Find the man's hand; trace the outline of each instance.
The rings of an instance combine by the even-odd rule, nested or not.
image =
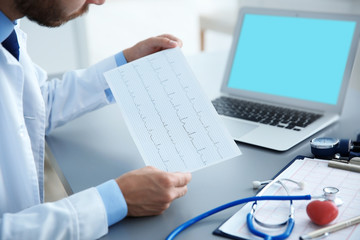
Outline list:
[[[116,181],[122,192],[128,206],[128,216],[142,216],[159,215],[169,207],[171,202],[176,199],[185,195],[187,191],[187,185],[191,179],[191,173],[168,173],[157,169],[153,167],[145,167],[140,169],[129,172],[116,179]]]
[[[123,53],[127,61],[129,62],[133,61],[137,59],[148,55],[165,49],[178,47],[182,47],[182,41],[179,39],[173,36],[168,34],[164,34],[156,37],[149,38],[145,40],[138,43],[132,47],[124,50]]]

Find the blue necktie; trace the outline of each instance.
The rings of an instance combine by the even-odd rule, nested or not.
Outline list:
[[[3,47],[9,51],[18,61],[19,59],[19,46],[17,38],[15,31],[14,29],[9,36],[2,42]]]

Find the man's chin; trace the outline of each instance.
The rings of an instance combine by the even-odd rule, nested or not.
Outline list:
[[[78,17],[83,15],[83,14],[87,13],[88,9],[89,9],[88,5],[84,5],[81,9],[74,13],[66,17],[60,17],[57,19],[47,19],[34,17],[28,16],[29,20],[33,21],[37,23],[42,26],[49,27],[58,27]]]

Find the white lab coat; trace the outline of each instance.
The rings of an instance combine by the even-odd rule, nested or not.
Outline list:
[[[86,70],[75,71],[65,74],[62,80],[47,81],[47,74],[31,61],[26,51],[26,34],[16,27],[17,34],[20,46],[20,58],[19,62],[0,45],[0,239],[93,239],[98,238],[106,234],[108,229],[106,211],[100,195],[94,187],[56,202],[43,204],[44,154],[44,140],[45,132],[49,133],[54,128],[85,113],[100,107],[108,103],[104,90],[107,86],[102,73],[117,66],[113,56]]]

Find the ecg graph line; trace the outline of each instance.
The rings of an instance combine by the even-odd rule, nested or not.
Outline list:
[[[198,132],[194,131],[190,132],[186,127],[186,125],[188,117],[182,117],[179,112],[180,110],[180,106],[174,103],[174,98],[172,97],[175,93],[176,92],[171,92],[169,93],[166,88],[166,82],[163,81],[160,76],[160,71],[163,69],[160,67],[155,68],[153,63],[154,59],[148,59],[149,64],[151,65],[153,69],[156,73],[160,84],[172,107],[174,109],[178,119],[183,129],[186,133],[193,147],[204,165],[207,165],[208,163],[204,156],[202,152],[206,150],[206,147],[200,148],[197,147],[194,141],[195,141],[195,137],[192,136]],[[182,84],[180,84],[178,76],[180,75],[174,72],[173,67],[168,59],[164,53],[164,56],[168,63],[172,71],[176,77],[180,86],[183,88]],[[193,104],[190,100],[189,103]],[[187,97],[188,99],[189,101],[189,97]]]
[[[167,97],[173,109],[174,109],[178,119],[181,124],[182,127],[186,133],[193,147],[204,165],[207,165],[207,162],[203,155],[202,151],[206,150],[206,148],[202,148],[200,149],[196,146],[194,142],[195,138],[192,135],[196,134],[196,132],[190,132],[185,128],[187,118],[189,117],[183,117],[179,115],[180,107],[182,105],[176,104],[172,101],[174,100],[172,96],[176,93],[175,92],[171,92],[169,93],[166,89],[166,83],[168,79],[162,80],[160,76],[160,71],[163,69],[160,67],[154,67],[154,63],[152,63],[158,59],[150,59],[149,57],[148,62],[156,74],[157,77],[159,82],[162,87],[163,91]],[[176,141],[172,141],[174,145],[177,152],[180,153],[178,149]],[[173,139],[169,131],[166,127],[168,135],[170,139]],[[183,157],[182,160],[186,166],[184,159],[183,161]],[[168,62],[169,63],[168,59],[166,59]],[[162,118],[160,115],[158,116]]]
[[[163,92],[164,96],[167,100],[168,107],[172,108],[174,116],[177,120],[180,128],[182,128],[189,140],[188,144],[192,146],[203,167],[209,164],[208,159],[216,159],[216,157],[208,157],[210,152],[206,152],[212,143],[214,148],[210,150],[216,152],[220,159],[224,158],[220,151],[219,142],[215,140],[211,135],[211,127],[203,120],[204,116],[202,109],[198,110],[196,107],[197,99],[190,94],[191,90],[189,86],[183,83],[182,79],[184,75],[175,71],[176,63],[170,59],[164,52],[162,58],[145,58],[148,64],[147,67],[151,68],[161,87],[159,90]],[[174,148],[169,152],[174,151],[184,167],[188,169],[187,161],[195,161],[195,159],[186,159],[186,153],[182,152],[180,144],[174,136],[173,131],[178,131],[171,127],[167,121],[165,116],[160,109],[157,102],[159,100],[151,88],[151,83],[146,82],[143,71],[147,72],[139,65],[134,63],[130,66],[138,78],[133,86],[134,79],[128,79],[125,70],[120,71],[120,76],[125,86],[138,115],[139,119],[142,123],[153,146],[166,171],[170,170],[172,164],[171,157],[168,151],[163,148],[167,146],[171,146]],[[153,126],[148,121],[150,116],[146,114],[143,109],[149,104],[153,107],[150,111],[154,111],[156,118],[160,121],[161,125],[169,140],[164,146],[162,141],[158,139]],[[172,84],[178,84],[180,98],[186,99],[186,106],[191,105],[185,109],[187,111],[191,110],[195,115],[190,114],[191,119],[187,116],[183,116],[180,110],[184,110],[184,104],[176,102],[178,92],[170,89]],[[144,91],[150,101],[144,105],[141,99],[139,103],[136,87],[140,84]],[[202,143],[201,138],[196,138],[203,127],[204,133],[202,137],[207,136],[209,143],[203,147],[196,143]],[[161,76],[165,68],[170,68],[170,71],[175,77],[169,78]],[[159,61],[167,61],[168,65],[164,67],[155,65]],[[188,125],[193,118],[199,120],[195,125]],[[198,131],[190,128],[197,125],[201,126]]]
[[[202,119],[202,114],[201,116],[202,111],[198,111],[195,107],[195,104],[192,102],[195,101],[195,98],[189,96],[188,91],[189,87],[182,84],[181,73],[179,74],[175,71],[173,66],[175,63],[175,62],[170,60],[168,56],[164,52],[164,55],[168,63],[170,64],[171,68],[171,69],[177,78],[178,82],[182,88],[185,93],[188,100],[191,104],[193,109],[197,116],[199,121],[204,129],[206,131],[207,135],[212,143],[221,159],[223,158],[222,154],[221,154],[219,146],[219,142],[213,139],[210,134],[209,128],[210,126],[205,124]],[[171,99],[170,102],[172,103]]]
[[[156,142],[152,133],[154,130],[147,125],[146,117],[142,112],[140,107],[141,105],[136,102],[136,97],[133,91],[130,90],[131,87],[128,79],[127,81],[126,78],[124,74],[124,72],[120,72],[121,78],[123,81],[131,98],[139,116],[142,121],[144,126],[147,131],[148,135],[154,146],[157,151],[158,155],[162,161],[167,172],[169,169],[166,163],[170,161],[169,160],[164,159],[160,153],[160,149],[161,143]],[[135,70],[141,80],[141,74],[137,71],[136,71],[136,67],[134,64],[134,70]],[[153,102],[156,100],[149,96],[151,101]],[[144,89],[148,89],[149,88],[143,85]]]
[[[181,152],[177,146],[177,144],[170,132],[172,131],[168,128],[168,125],[164,119],[156,104],[155,100],[148,90],[148,88],[144,82],[142,75],[138,70],[136,65],[134,65],[134,68],[140,79],[141,83],[146,90],[147,93],[149,98],[153,100],[151,101],[155,111],[163,126],[166,131],[166,133],[170,140],[173,145],[174,148],[182,162],[182,163],[187,170],[188,167],[185,161],[184,156]],[[163,158],[160,153],[160,148],[157,148],[159,157],[161,158],[166,168],[167,169],[168,169],[167,165],[170,161]],[[157,74],[158,76],[158,71],[156,71],[161,69],[160,67],[156,69],[151,65],[151,62],[150,65]],[[155,145],[155,141],[153,141],[152,136],[150,136],[152,140]],[[168,81],[168,79],[166,79],[162,82],[164,82]],[[164,84],[160,82],[161,86],[162,85]]]

